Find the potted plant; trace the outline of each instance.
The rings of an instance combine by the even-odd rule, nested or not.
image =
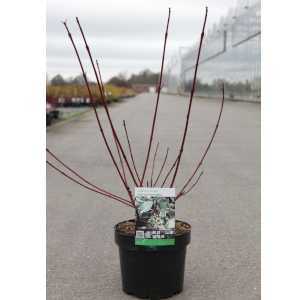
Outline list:
[[[160,226],[159,222],[167,223],[170,218],[169,213],[175,216],[175,202],[183,198],[196,186],[202,175],[201,167],[215,137],[223,110],[224,98],[224,83],[222,87],[222,100],[215,127],[203,154],[196,163],[194,170],[174,197],[174,202],[164,202],[156,200],[147,204],[147,208],[140,207],[133,193],[129,183],[131,181],[136,189],[145,187],[174,188],[176,177],[180,169],[181,158],[183,153],[188,129],[197,76],[197,73],[207,17],[208,9],[206,9],[197,55],[193,80],[188,105],[185,124],[178,154],[175,158],[169,169],[166,169],[166,163],[170,149],[168,147],[162,163],[156,176],[154,176],[156,158],[159,146],[158,142],[153,154],[152,167],[150,161],[150,157],[153,150],[153,143],[162,84],[165,54],[171,10],[169,10],[164,42],[160,74],[157,90],[157,95],[144,166],[140,173],[137,169],[130,139],[125,120],[123,122],[124,133],[127,144],[127,151],[121,143],[111,118],[106,99],[98,61],[94,62],[93,58],[84,33],[78,18],[76,20],[88,54],[94,73],[99,91],[101,101],[107,117],[117,155],[113,154],[111,146],[103,129],[102,123],[96,108],[97,104],[93,95],[77,48],[66,22],[63,22],[79,63],[99,129],[100,133],[121,183],[124,187],[126,195],[120,196],[94,184],[82,176],[58,157],[54,152],[47,148],[48,157],[47,164],[66,177],[85,188],[112,200],[117,201],[135,211],[135,219],[129,220],[123,220],[114,227],[115,240],[119,248],[123,290],[138,297],[156,299],[169,297],[182,291],[183,287],[186,248],[191,238],[191,226],[186,222],[174,219],[174,238],[170,244],[158,245],[140,245],[136,243],[137,226],[142,222],[142,214],[147,215],[150,211],[154,215],[159,215],[159,220],[151,219],[152,224]]]

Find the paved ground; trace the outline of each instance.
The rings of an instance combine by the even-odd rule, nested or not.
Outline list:
[[[173,299],[208,300],[212,299],[225,300],[249,300],[260,299],[260,105],[256,104],[227,101],[225,104],[222,122],[214,144],[203,167],[205,173],[198,187],[184,199],[178,200],[176,213],[178,218],[189,221],[192,226],[192,242],[188,248],[184,291]],[[135,299],[122,293],[120,280],[118,251],[113,239],[113,227],[118,221],[133,217],[133,211],[118,204],[102,198],[73,184],[48,167],[47,177],[47,300],[108,299]],[[50,128],[47,133],[47,144],[54,152],[84,175],[102,186],[124,195],[98,133],[94,115],[89,112],[61,126]],[[183,168],[178,175],[177,187],[191,171],[197,158],[201,153],[213,129],[221,101],[195,99],[192,116],[192,129],[187,139],[186,151],[182,161]],[[121,130],[122,120],[127,119],[128,129],[135,142],[133,147],[138,161],[142,162],[145,154],[145,142],[149,135],[146,125],[150,124],[155,96],[150,94],[145,94],[111,106],[111,111],[117,127]],[[187,101],[184,97],[162,95],[158,124],[160,128],[158,137],[164,151],[167,146],[171,146],[171,154],[173,158],[183,130]],[[102,108],[99,113],[104,117]],[[158,157],[162,159],[163,151]]]
[[[76,117],[90,110],[90,107],[60,107],[58,108],[59,112],[59,118],[57,119],[52,119],[52,122],[50,126],[47,126],[47,130],[52,127],[55,126],[60,123],[70,119],[71,118]]]
[[[89,110],[89,107],[60,107],[58,108],[62,116],[62,119],[66,119],[70,117],[71,116],[79,114],[88,110]]]

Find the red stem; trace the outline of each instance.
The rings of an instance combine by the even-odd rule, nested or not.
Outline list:
[[[96,63],[98,71],[100,82],[102,90],[102,93],[104,96],[106,100],[105,91],[105,90],[102,79],[99,65],[98,60],[96,60]]]
[[[119,199],[111,196],[100,191],[89,187],[81,183],[64,172],[62,171],[47,160],[46,163],[52,167],[54,169],[72,181],[85,188],[94,192],[110,198],[115,200],[123,204],[134,208],[134,207],[130,202],[126,202],[122,201]]]
[[[167,174],[166,173],[165,179],[164,179],[162,184],[161,187],[163,187],[166,181],[174,168],[178,160],[178,155],[176,160],[175,160]]]
[[[218,129],[221,117],[223,111],[224,101],[225,99],[224,84],[223,82],[222,89],[222,100],[220,109],[216,125],[209,142],[207,146],[203,155],[197,165],[194,171],[181,190],[176,199],[177,199],[182,196],[182,193],[187,186],[191,181],[199,169],[203,162],[207,154],[216,135],[216,133]]]
[[[126,174],[123,163],[119,148],[118,144],[116,140],[115,135],[114,137],[113,135],[115,144],[117,151],[117,152],[119,159],[123,175],[124,180],[128,186],[127,178],[126,180]],[[97,60],[96,59],[97,70],[98,68],[98,73],[100,81],[100,85],[101,89],[100,93],[102,93],[104,98],[105,103],[106,102],[105,91],[104,86],[102,80],[99,64]]]
[[[119,147],[115,139],[114,138],[115,142],[115,143],[119,159],[123,175],[124,180],[128,186],[127,178],[126,180],[126,174],[122,158],[120,152]]]
[[[142,175],[140,186],[144,185],[143,184],[144,179],[148,163],[151,150],[154,132],[155,125],[157,116],[158,107],[161,89],[162,80],[163,74],[164,63],[166,46],[169,24],[170,19],[171,9],[169,8],[168,18],[167,23],[165,35],[163,51],[161,66],[159,81],[158,87],[157,96],[154,114],[151,131],[149,142],[148,150]]]
[[[67,26],[66,22],[63,22],[64,25],[68,33],[68,35],[70,39],[76,54],[79,63],[82,71],[86,86],[87,86],[88,91],[91,101],[92,105],[101,134],[104,141],[107,149],[115,167],[120,178],[126,190],[133,205],[134,205],[134,202],[130,188],[128,186],[122,176],[115,159],[110,148],[107,140],[102,127],[97,111],[93,96],[92,95],[90,88],[84,69],[77,49],[71,34]]]
[[[179,153],[178,159],[173,177],[172,181],[171,182],[171,187],[173,187],[179,167],[181,159],[181,158],[184,148],[188,127],[190,116],[191,109],[196,82],[197,77],[197,73],[202,45],[204,37],[204,33],[207,19],[208,9],[206,6],[206,10],[205,17],[203,25],[200,39],[198,51],[196,63],[194,74],[192,89],[191,90],[189,104],[188,109],[185,126],[184,132]]]
[[[153,175],[155,166],[155,162],[159,146],[159,142],[158,141],[156,148],[153,159],[152,168],[150,182],[151,188],[153,185]]]
[[[188,190],[184,191],[181,192],[181,196],[186,195],[188,193],[196,186],[204,172],[202,171],[199,175],[195,182],[194,183]],[[176,199],[178,199],[179,195],[178,195]]]
[[[73,169],[67,165],[60,159],[51,151],[47,148],[46,147],[46,151],[58,162],[62,165],[68,170],[79,178],[84,182],[88,184],[101,192],[105,193],[113,197],[115,197],[121,200],[126,201],[130,203],[127,199],[121,197],[111,193],[95,185],[89,181],[87,180],[79,174]]]
[[[134,183],[137,187],[138,184],[131,169],[127,159],[126,155],[120,142],[114,127],[112,121],[107,105],[105,100],[105,96],[103,95],[98,75],[95,66],[90,50],[88,45],[83,31],[80,23],[78,17],[76,17],[76,20],[82,36],[84,41],[87,52],[90,59],[97,83],[101,96],[102,103],[104,106],[109,122],[112,132],[113,136],[117,143],[121,152],[128,169]]]
[[[133,166],[135,172],[139,182],[141,182],[139,175],[137,171],[136,164],[135,166],[135,161],[134,159],[132,150],[130,141],[127,129],[125,120],[123,120],[123,125],[125,132],[128,146],[130,154],[131,159]]]
[[[164,160],[158,175],[154,183],[154,187],[155,186],[159,179],[164,167],[166,163],[169,151],[169,147],[168,146]]]

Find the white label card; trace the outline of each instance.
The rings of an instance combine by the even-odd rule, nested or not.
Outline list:
[[[169,246],[175,244],[175,188],[147,188],[144,187],[140,188],[135,188],[135,203],[137,210],[136,232],[135,241],[135,245],[150,246]]]

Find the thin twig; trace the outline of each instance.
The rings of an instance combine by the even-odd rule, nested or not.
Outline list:
[[[184,132],[180,148],[179,153],[178,159],[173,177],[171,183],[171,187],[173,187],[179,167],[183,151],[187,133],[189,123],[190,115],[192,104],[195,88],[196,84],[197,74],[200,56],[203,41],[204,37],[204,33],[207,19],[208,9],[206,6],[206,11],[200,39],[197,57],[195,69],[194,74],[192,89],[191,90],[189,103],[186,120]]]
[[[54,169],[66,177],[70,180],[83,187],[89,190],[102,195],[110,198],[111,199],[115,200],[123,204],[134,208],[133,204],[129,203],[131,202],[126,202],[99,191],[99,190],[91,188],[90,187],[85,185],[81,183],[64,172],[55,166],[50,162],[47,160],[46,159],[46,163],[52,167]]]
[[[181,194],[182,196],[187,194],[188,193],[196,186],[204,172],[202,171],[199,175],[198,177],[192,186],[187,190],[182,192]],[[178,200],[178,197],[177,198]]]
[[[178,160],[178,155],[176,159],[177,160],[175,160],[170,169],[167,173],[164,180],[163,181],[161,187],[163,187],[168,178],[175,166]]]
[[[223,82],[222,89],[222,100],[220,109],[216,125],[209,142],[203,154],[194,171],[190,177],[186,182],[178,195],[176,199],[177,199],[182,196],[182,193],[187,186],[191,181],[199,169],[203,162],[207,154],[216,135],[216,133],[218,129],[221,117],[223,110],[224,103],[225,97],[224,84]]]
[[[100,82],[95,66],[89,47],[86,40],[85,35],[82,28],[80,23],[78,17],[76,17],[76,20],[86,47],[87,52],[94,72],[99,90],[100,92],[101,100],[105,110],[112,132],[114,138],[118,145],[128,169],[134,183],[137,187],[138,184],[133,173],[131,169],[127,158],[114,127],[105,99],[105,95],[103,94]]]
[[[51,151],[47,148],[46,149],[47,153],[48,153],[58,162],[68,170],[84,182],[96,189],[113,197],[119,198],[121,200],[129,202],[128,200],[117,195],[111,193],[97,186],[89,181],[83,177],[77,172],[73,169],[67,165]]]
[[[99,64],[97,59],[96,62],[96,63],[98,71],[100,82],[102,90],[102,92],[105,97],[106,100],[105,91],[105,90],[101,75]]]
[[[170,19],[171,9],[169,8],[168,18],[167,23],[165,35],[163,51],[161,66],[159,81],[157,89],[157,96],[154,114],[151,131],[148,148],[147,154],[143,171],[141,179],[140,187],[141,185],[142,187],[148,163],[151,150],[154,132],[155,125],[157,116],[158,107],[160,96],[162,82],[164,63],[166,46],[168,33],[169,23]]]
[[[123,125],[125,132],[128,146],[130,154],[131,159],[133,166],[135,172],[139,182],[141,182],[141,180],[136,167],[134,158],[132,150],[130,141],[125,120],[123,120]]]
[[[113,140],[115,140],[115,144],[117,151],[121,167],[123,175],[124,180],[128,186],[127,178],[126,177],[126,173],[123,162],[120,152],[118,142],[117,144],[116,139]]]
[[[122,170],[124,180],[128,186],[128,183],[126,178],[126,174],[123,163],[118,144],[115,136],[113,136],[115,144],[115,145],[119,159],[121,168]],[[97,68],[98,70],[98,74],[100,81],[100,87],[101,89],[100,94],[101,92],[104,96],[104,100],[106,103],[105,91],[104,86],[102,80],[99,64],[97,59],[96,61]]]
[[[88,90],[89,95],[96,118],[98,126],[100,130],[101,135],[105,143],[107,149],[115,167],[118,174],[126,190],[133,205],[134,205],[134,202],[133,197],[131,191],[129,187],[126,183],[119,169],[115,159],[110,148],[107,140],[102,127],[97,111],[95,102],[92,94],[90,88],[80,57],[78,51],[71,34],[67,25],[66,22],[63,22],[76,54],[80,67],[82,71],[86,86]]]
[[[156,179],[157,180],[155,180],[153,185],[155,186],[159,179],[164,167],[166,163],[169,151],[169,147],[168,146],[166,153],[163,163],[161,167],[158,175]]]
[[[155,166],[155,162],[159,146],[159,142],[158,142],[156,147],[153,159],[152,168],[151,173],[150,182],[151,188],[153,185],[153,175]]]

